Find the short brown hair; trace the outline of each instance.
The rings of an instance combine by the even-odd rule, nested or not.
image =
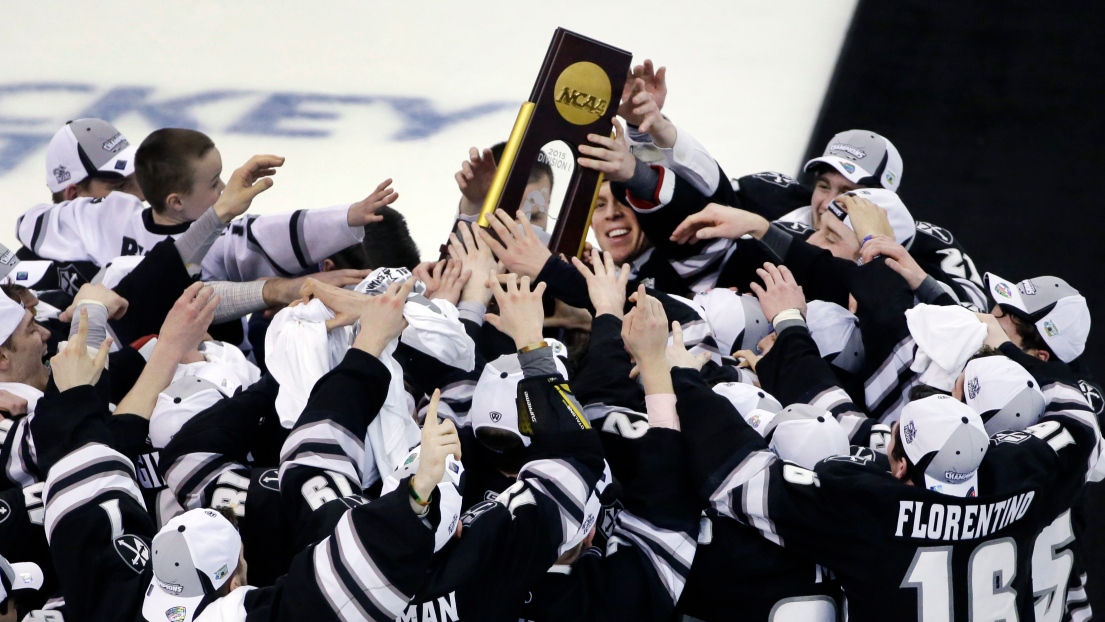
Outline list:
[[[152,132],[140,145],[135,156],[135,174],[139,185],[147,201],[156,212],[165,211],[165,201],[170,194],[189,192],[194,180],[194,163],[214,148],[214,143],[207,135],[194,130],[179,128],[164,128]]]

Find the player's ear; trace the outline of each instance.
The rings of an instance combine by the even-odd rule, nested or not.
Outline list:
[[[63,190],[63,196],[65,201],[70,201],[78,197],[80,191],[77,184],[71,184]]]
[[[1050,359],[1050,354],[1047,350],[1035,349],[1029,349],[1027,353],[1047,363]]]
[[[321,272],[326,272],[336,270],[336,264],[332,259],[328,258],[322,261],[321,266]]]
[[[0,347],[0,372],[8,372],[11,368],[11,361],[8,356],[8,352],[6,348]]]
[[[181,196],[177,193],[170,193],[165,199],[164,204],[167,212],[179,212],[183,210],[183,202]]]

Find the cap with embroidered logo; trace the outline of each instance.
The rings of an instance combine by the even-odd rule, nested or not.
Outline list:
[[[985,282],[989,293],[994,302],[1005,310],[1034,325],[1049,348],[1064,362],[1069,362],[1081,355],[1084,350],[1091,325],[1091,318],[1086,299],[1074,288],[1062,279],[1052,276],[1037,277],[1014,283],[992,273],[985,273]]]
[[[134,159],[137,146],[130,143],[115,126],[101,119],[83,118],[69,122],[55,133],[48,146],[46,156],[46,182],[51,192],[60,192],[70,185],[78,183],[89,177],[111,178],[120,179],[131,175],[135,172]]]
[[[898,151],[888,139],[871,131],[854,129],[839,133],[832,138],[821,157],[813,159],[806,163],[803,170],[808,172],[819,163],[827,164],[853,183],[870,188],[881,187],[896,192],[900,184],[903,166],[902,159]]]
[[[905,454],[924,474],[924,486],[931,490],[960,497],[979,496],[977,471],[989,446],[989,438],[980,415],[969,406],[948,395],[933,395],[909,403],[903,408],[899,422],[899,433]]]
[[[167,618],[175,622],[192,622],[205,598],[212,595],[232,577],[238,565],[242,544],[237,529],[223,516],[212,509],[194,509],[173,518],[154,537],[151,547],[151,557],[154,576],[145,594],[142,613],[145,620],[161,620]]]
[[[1045,398],[1036,381],[1028,371],[1012,360],[1004,356],[989,356],[970,360],[964,370],[963,398],[966,404],[978,412],[984,423],[987,434],[991,435],[1008,430],[1018,431],[1035,424],[1043,414],[1045,406]]]

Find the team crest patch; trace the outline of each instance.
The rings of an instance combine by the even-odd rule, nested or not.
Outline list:
[[[1019,431],[1010,431],[1006,432],[1000,432],[994,435],[992,439],[995,444],[1009,443],[1010,444],[1019,444],[1027,440],[1032,437],[1030,433]]]
[[[917,432],[916,430],[915,421],[910,421],[902,430],[904,439],[907,444],[911,444],[915,438]]]
[[[794,179],[784,174],[772,171],[768,172],[763,172],[752,175],[753,178],[785,188],[799,185],[799,183]]]
[[[150,559],[150,551],[148,545],[142,539],[137,536],[129,534],[125,534],[114,539],[114,547],[117,553],[130,568],[138,574],[141,574],[145,569]]]
[[[969,399],[973,399],[979,394],[980,390],[980,383],[978,377],[971,379],[968,383],[967,387]]]
[[[492,411],[491,413],[490,411],[490,416],[491,420],[495,423],[497,423],[501,420],[502,416],[502,414],[496,411]]]
[[[279,492],[279,475],[277,469],[269,469],[262,473],[259,479],[260,486],[273,491]]]
[[[998,283],[995,287],[995,291],[1001,296],[1007,298],[1012,298],[1011,290],[1007,284],[1003,283]]]
[[[11,509],[6,501],[0,500],[0,523],[5,522],[11,514]]]
[[[855,165],[848,162],[841,162],[840,164],[843,169],[849,174],[854,173],[856,169]]]
[[[1061,333],[1059,330],[1051,320],[1045,320],[1043,323],[1043,327],[1047,335],[1053,337],[1057,336]]]
[[[1105,407],[1105,400],[1096,387],[1080,379],[1078,382],[1080,389],[1086,398],[1091,408],[1095,414],[1101,414]]]
[[[64,165],[60,165],[52,171],[57,183],[62,183],[71,179],[71,174]]]
[[[950,232],[943,228],[924,221],[916,221],[916,229],[933,237],[946,244],[952,244],[954,239]]]
[[[165,611],[166,618],[170,622],[183,622],[186,618],[186,608],[182,606],[175,606]]]

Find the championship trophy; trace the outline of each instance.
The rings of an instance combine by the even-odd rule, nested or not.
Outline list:
[[[513,215],[521,204],[530,173],[545,145],[560,140],[570,148],[573,167],[549,243],[550,251],[568,256],[581,256],[602,179],[601,173],[574,165],[578,152],[578,145],[586,143],[589,133],[609,136],[632,58],[630,53],[558,27],[555,33],[528,101],[523,104],[511,132],[480,213],[478,225],[489,227],[488,215],[499,208]]]

